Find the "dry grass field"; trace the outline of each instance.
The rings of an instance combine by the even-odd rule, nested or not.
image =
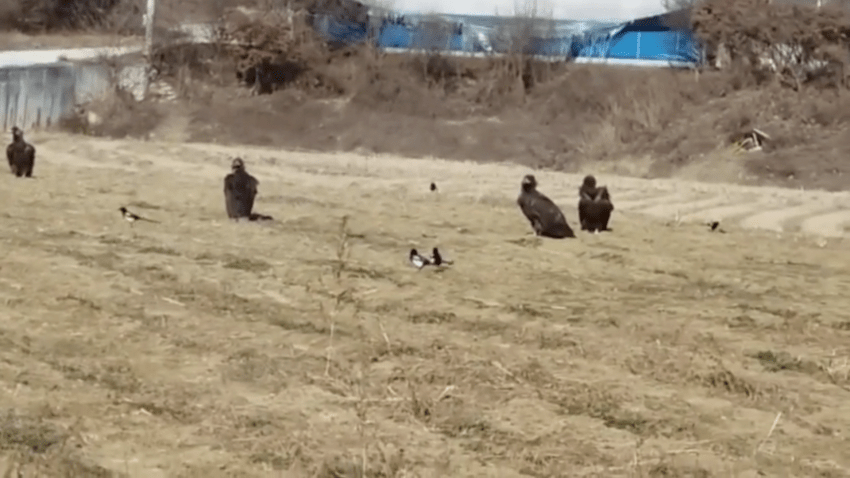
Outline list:
[[[729,226],[726,234],[711,233],[696,222],[677,226],[618,208],[611,222],[615,232],[564,241],[534,239],[514,202],[524,168],[518,166],[307,153],[174,142],[113,141],[35,132],[30,139],[40,147],[35,180],[20,180],[1,174],[0,371],[2,476],[126,477],[455,477],[850,476],[849,256],[845,240],[755,231]],[[275,223],[228,223],[224,214],[221,180],[233,155],[241,154],[261,184],[256,211],[275,216]],[[542,190],[557,198],[574,226],[576,175],[537,171]],[[435,245],[456,262],[447,268],[415,270],[405,263],[408,249],[430,250]],[[650,181],[602,178],[603,182],[653,195]],[[161,223],[126,224],[117,210],[121,205]],[[426,187],[433,179],[441,189],[435,195]]]

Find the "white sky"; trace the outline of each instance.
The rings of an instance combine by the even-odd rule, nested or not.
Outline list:
[[[580,20],[628,20],[663,13],[661,0],[537,0],[540,13],[551,7],[555,19]],[[393,10],[413,12],[431,12],[472,15],[493,15],[498,11],[499,16],[513,14],[518,4],[520,10],[534,0],[383,0],[374,3],[388,3]]]

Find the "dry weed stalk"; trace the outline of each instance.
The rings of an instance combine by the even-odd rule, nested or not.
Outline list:
[[[641,448],[644,441],[643,437],[638,437],[636,441],[635,447],[633,451],[633,459],[631,465],[631,469],[633,476],[639,477],[643,476],[641,465]]]
[[[357,379],[356,383],[357,399],[355,403],[355,411],[358,421],[356,428],[359,436],[359,440],[362,445],[361,452],[361,478],[365,478],[368,462],[367,463],[368,443],[366,433],[366,429],[368,422],[368,402],[363,387],[363,368],[357,369]]]
[[[336,261],[334,269],[334,276],[337,281],[341,280],[341,275],[345,268],[350,253],[349,240],[350,235],[348,229],[348,223],[349,217],[346,215],[342,217],[338,234],[338,237],[336,253]]]
[[[376,441],[375,433],[369,431],[369,427],[375,424],[369,418],[369,407],[376,403],[398,401],[398,398],[382,399],[373,399],[368,396],[366,371],[369,366],[368,358],[364,356],[363,360],[358,364],[353,385],[355,395],[346,401],[353,401],[357,418],[356,430],[361,444],[358,458],[361,477],[366,478],[369,468],[369,452],[372,447],[379,452],[382,462],[383,476],[396,477],[402,469],[400,460],[401,454],[388,456],[381,444]],[[333,304],[329,309],[320,301],[319,308],[330,324],[330,335],[327,349],[324,380],[334,380],[330,375],[330,367],[332,359],[334,334],[340,314],[348,303],[354,304],[354,317],[358,314],[358,302],[353,293],[353,286],[345,280],[344,275],[350,256],[350,240],[352,236],[348,228],[349,216],[342,216],[337,237],[336,256],[332,270],[335,283],[331,293],[326,286],[319,294],[332,297]],[[382,323],[378,322],[384,342],[390,347],[390,339]],[[365,340],[365,327],[361,327]],[[320,277],[320,283],[324,284]]]
[[[323,302],[319,300],[319,308],[322,315],[328,322],[330,331],[328,345],[326,351],[326,364],[324,374],[325,378],[329,376],[333,350],[333,341],[337,318],[347,302],[352,301],[352,291],[348,285],[343,283],[342,274],[349,258],[349,243],[348,218],[346,214],[341,220],[337,242],[336,256],[332,270],[334,278],[336,292],[329,292],[320,276],[319,281],[322,285],[323,290],[317,292],[325,296],[330,295],[333,299],[333,306],[328,310]],[[308,285],[307,292],[312,293],[312,288]]]
[[[777,414],[765,438],[758,443],[754,450],[753,457],[757,455],[762,446],[770,439],[777,426],[782,415],[781,411],[777,413]]]

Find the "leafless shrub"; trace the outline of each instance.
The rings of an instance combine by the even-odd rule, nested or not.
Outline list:
[[[269,93],[278,88],[303,79],[302,86],[309,88],[329,88],[335,91],[342,89],[335,79],[326,77],[320,65],[329,63],[329,59],[333,54],[326,43],[319,39],[309,23],[305,11],[292,12],[273,10],[251,12],[244,10],[232,10],[222,17],[219,33],[221,40],[221,50],[236,66],[236,77],[260,93]],[[309,72],[313,75],[303,75]]]
[[[129,93],[116,86],[113,90],[83,105],[73,114],[62,119],[59,124],[61,129],[73,133],[114,138],[135,137],[146,137],[161,121],[163,114],[153,102],[145,101],[139,102]]]
[[[848,60],[848,47],[850,43],[850,17],[845,10],[836,4],[828,4],[821,8],[784,2],[772,3],[766,0],[706,0],[693,11],[693,30],[709,48],[714,56],[725,54],[733,65],[745,72],[767,73],[784,85],[798,89],[804,84],[827,77],[832,85],[845,85],[844,70]]]
[[[533,53],[538,45],[545,39],[555,35],[555,24],[551,5],[539,6],[537,0],[525,0],[524,4],[516,3],[511,17],[505,19],[497,30],[494,40],[494,49],[508,54],[504,59],[494,61],[499,77],[496,81],[508,89],[519,88],[524,92],[531,90],[536,84],[548,80],[552,71],[550,63],[534,58]]]
[[[141,24],[141,17],[144,7],[142,0],[74,0],[70,1],[54,0],[5,0],[12,7],[6,7],[16,14],[13,27],[26,32],[62,30],[102,30],[120,33],[126,33],[137,29]]]
[[[16,0],[0,0],[0,30],[10,30],[17,27],[18,19],[20,16],[20,3]]]

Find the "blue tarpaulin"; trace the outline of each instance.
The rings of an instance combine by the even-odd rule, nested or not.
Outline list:
[[[547,35],[535,34],[524,48],[529,54],[551,57],[657,61],[690,64],[699,63],[701,48],[685,22],[670,21],[675,13],[644,18],[621,24],[555,20],[539,20],[547,23]],[[408,49],[429,49],[450,52],[468,52],[506,53],[510,46],[498,32],[509,31],[510,23],[519,20],[488,16],[439,15],[437,21],[433,16],[384,14],[378,19],[372,18],[368,25],[360,25],[327,16],[318,16],[313,24],[317,31],[328,40],[349,44],[371,41],[379,48]],[[446,27],[434,29],[437,23]]]

